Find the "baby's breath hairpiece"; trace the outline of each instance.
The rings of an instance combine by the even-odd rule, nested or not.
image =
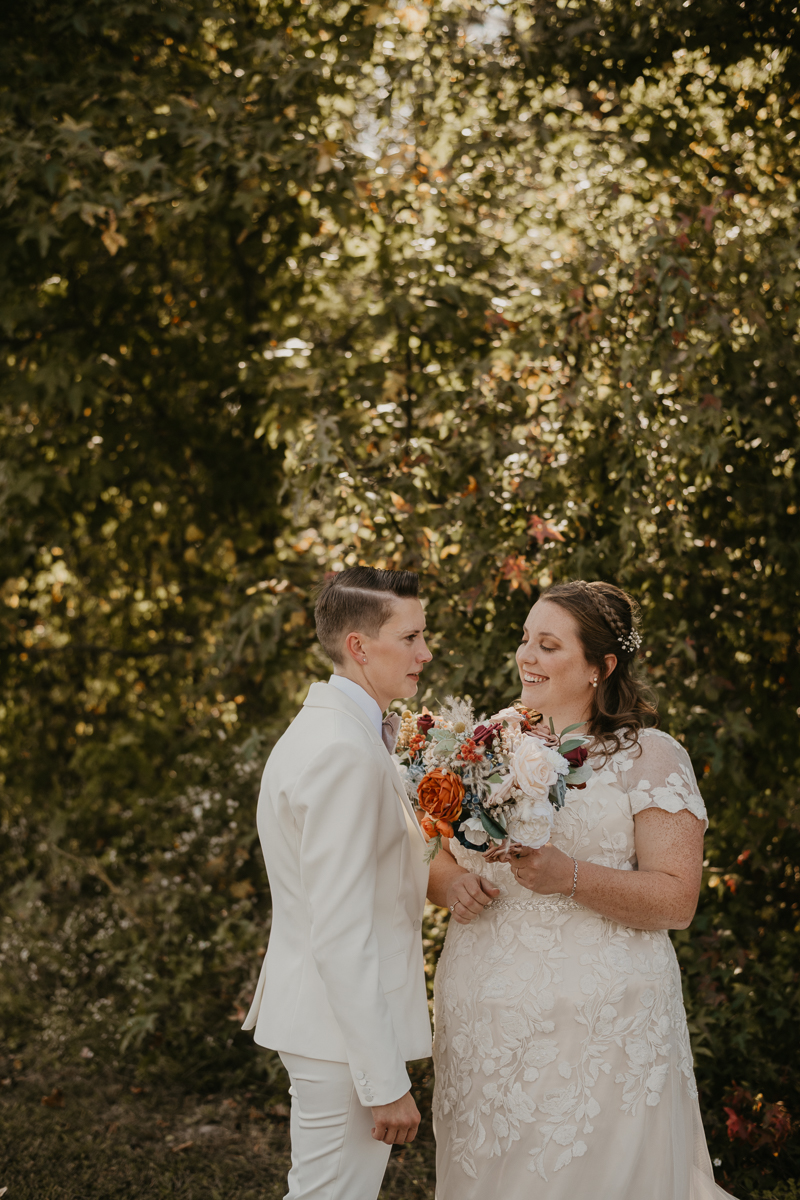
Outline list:
[[[633,653],[638,650],[642,643],[642,638],[638,630],[632,629],[629,634],[622,636],[618,636],[618,642],[627,653]]]
[[[632,626],[630,631],[626,632],[622,621],[620,617],[598,587],[586,582],[581,582],[582,590],[589,596],[591,601],[614,633],[620,646],[629,654],[634,654],[642,644],[642,638],[639,632]],[[631,623],[633,618],[631,613]]]

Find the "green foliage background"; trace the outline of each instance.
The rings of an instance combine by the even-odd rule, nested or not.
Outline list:
[[[424,701],[461,689],[487,708],[515,694],[515,634],[538,588],[567,577],[614,578],[643,606],[646,669],[661,698],[662,724],[690,748],[711,813],[703,902],[692,930],[676,934],[711,1150],[731,1190],[773,1187],[800,1174],[798,1065],[798,537],[798,16],[785,3],[706,0],[564,0],[467,6],[458,0],[379,4],[279,0],[34,0],[4,15],[0,51],[0,462],[2,646],[2,913],[0,1005],[11,1048],[35,1045],[68,1061],[84,1043],[106,1060],[196,1081],[274,1070],[236,1031],[268,932],[268,895],[253,830],[257,779],[267,751],[325,667],[309,621],[311,588],[323,572],[359,561],[423,572],[435,653]],[[432,915],[431,948],[443,931]]]

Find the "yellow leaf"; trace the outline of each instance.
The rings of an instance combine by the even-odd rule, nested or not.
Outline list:
[[[418,8],[414,5],[408,5],[397,11],[397,16],[403,26],[413,33],[418,33],[422,31],[428,22],[429,18],[428,13]]]
[[[385,375],[382,392],[382,399],[394,402],[405,388],[405,374],[400,372],[389,370]]]
[[[231,885],[230,890],[231,894],[237,899],[244,899],[255,892],[254,886],[247,880],[243,880]]]
[[[110,255],[113,256],[117,253],[118,249],[127,245],[127,240],[125,236],[109,228],[101,234],[101,239],[106,247]]]
[[[377,24],[385,18],[389,16],[388,10],[383,6],[379,4],[369,4],[363,17],[363,23],[365,26]]]

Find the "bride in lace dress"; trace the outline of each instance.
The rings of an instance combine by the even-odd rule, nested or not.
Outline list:
[[[432,863],[430,898],[453,912],[435,984],[434,1119],[437,1142],[437,1200],[721,1200],[728,1195],[715,1184],[700,1115],[678,965],[667,930],[689,927],[699,895],[706,814],[689,757],[674,738],[649,727],[655,716],[632,669],[638,643],[633,602],[612,584],[579,582],[556,585],[531,609],[517,655],[524,705],[553,718],[556,731],[583,719],[591,745],[592,778],[583,790],[571,790],[556,817],[549,845],[534,851],[512,846],[504,861],[490,860],[452,839]]]

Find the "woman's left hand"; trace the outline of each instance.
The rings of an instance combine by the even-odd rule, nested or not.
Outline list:
[[[504,859],[509,865],[518,883],[536,893],[546,895],[560,893],[568,896],[572,890],[574,871],[573,859],[550,843],[536,850],[518,843],[512,843],[506,852]]]

